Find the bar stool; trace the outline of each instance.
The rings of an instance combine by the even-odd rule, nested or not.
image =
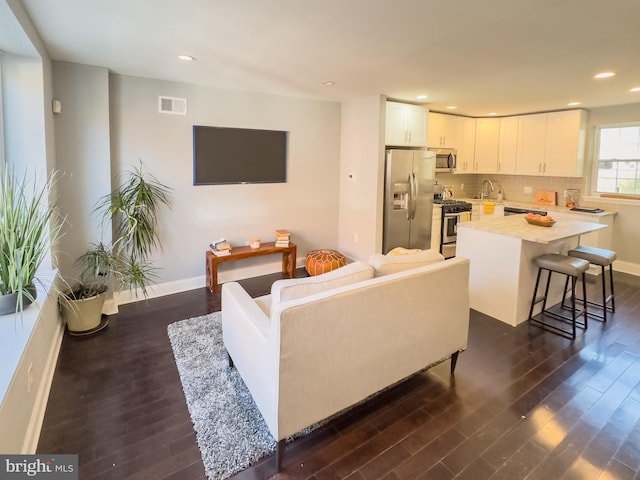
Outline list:
[[[590,301],[586,303],[603,309],[602,315],[591,311],[588,315],[601,319],[605,322],[607,321],[607,311],[615,313],[615,305],[614,288],[612,264],[616,257],[616,252],[609,250],[600,248],[585,246],[579,246],[568,252],[569,256],[586,260],[591,264],[597,265],[601,267],[602,288],[602,304]],[[610,290],[611,294],[607,297],[606,290],[605,267],[609,266],[609,276]]]
[[[546,254],[535,259],[538,271],[529,314],[529,321],[572,339],[576,339],[576,326],[587,329],[587,308],[585,274],[589,266],[589,261],[582,259],[559,254]],[[547,309],[547,301],[552,273],[566,275],[566,279],[561,306],[563,306],[567,292],[568,282],[571,278],[571,317]],[[576,285],[579,275],[582,279],[583,285],[583,312],[576,311]],[[544,269],[548,273],[543,297],[537,298],[541,274]],[[556,324],[550,323],[544,320],[546,315],[571,325],[571,330],[567,331]],[[534,317],[533,312],[535,305],[543,301],[542,311]],[[585,320],[581,323],[577,320],[581,313]]]

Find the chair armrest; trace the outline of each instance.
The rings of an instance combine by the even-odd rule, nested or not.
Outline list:
[[[223,324],[229,321],[246,321],[254,324],[254,325],[265,337],[269,331],[270,319],[250,295],[242,287],[238,282],[231,282],[222,284],[222,301],[221,299]]]
[[[238,283],[232,282],[222,284],[222,316],[223,338],[224,345],[263,416],[272,433],[277,433],[277,412],[279,383],[278,378],[279,352],[279,331],[275,335],[270,332],[271,320],[260,307]]]

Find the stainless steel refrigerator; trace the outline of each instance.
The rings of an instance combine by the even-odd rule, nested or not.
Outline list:
[[[386,151],[385,170],[385,183],[383,233],[383,253],[387,253],[395,247],[429,249],[431,245],[432,216],[435,172],[435,153],[425,150],[390,149]]]

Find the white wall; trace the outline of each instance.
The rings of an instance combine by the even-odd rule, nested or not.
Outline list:
[[[372,253],[380,252],[382,247],[382,216],[384,169],[384,140],[385,106],[386,98],[382,96],[374,96],[345,102],[342,106],[342,130],[340,180],[340,201],[339,250],[351,258],[366,261]]]
[[[636,248],[640,235],[640,205],[638,201],[628,200],[609,200],[595,201],[591,199],[584,204],[597,206],[618,212],[613,226],[612,247],[617,253],[616,269],[630,273],[640,275],[640,249]],[[590,175],[586,185],[591,185],[590,179],[592,178],[595,138],[595,128],[599,125],[616,124],[632,122],[640,122],[640,103],[626,105],[598,108],[590,110],[588,119],[586,156],[587,162],[584,170]]]
[[[211,241],[225,236],[233,245],[244,245],[251,236],[258,236],[264,241],[273,241],[276,228],[288,228],[292,233],[292,239],[298,246],[298,258],[302,259],[313,248],[338,248],[338,202],[340,147],[340,103],[329,102],[229,90],[132,77],[112,75],[110,81],[111,154],[114,173],[119,173],[142,161],[146,171],[153,173],[160,181],[172,188],[173,210],[162,210],[160,221],[160,232],[163,250],[155,255],[156,266],[160,268],[158,282],[183,282],[190,279],[193,286],[204,286],[205,251]],[[193,124],[283,130],[289,131],[287,183],[272,184],[192,186],[192,128]],[[280,258],[269,256],[222,264],[220,268],[221,280],[225,281],[225,273],[248,266],[269,264],[270,272],[279,270]],[[158,113],[158,95],[187,98],[189,115],[185,116]],[[57,142],[77,141],[68,135]]]
[[[63,62],[53,62],[53,75],[55,98],[62,102],[62,112],[55,115],[55,132],[59,140],[56,144],[57,168],[61,173],[58,184],[59,204],[67,216],[67,223],[64,229],[66,235],[61,239],[58,263],[61,273],[71,282],[72,278],[77,278],[77,270],[74,266],[75,260],[86,250],[90,243],[99,241],[103,230],[100,225],[100,219],[91,213],[99,198],[111,192],[111,165],[109,121],[109,74],[107,69]],[[109,242],[110,228],[107,224],[104,240]]]

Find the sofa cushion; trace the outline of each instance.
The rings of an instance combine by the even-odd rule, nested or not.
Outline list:
[[[295,299],[322,292],[331,289],[370,279],[374,277],[374,272],[372,267],[362,262],[353,262],[330,272],[312,277],[299,278],[278,280],[272,284],[271,291],[271,307],[281,302]]]
[[[254,298],[255,303],[259,306],[262,311],[268,316],[270,316],[271,302],[271,295],[265,295]]]
[[[415,253],[399,254],[394,254],[390,255],[376,254],[371,255],[369,259],[369,264],[374,268],[376,277],[381,276],[431,264],[437,262],[444,261],[444,257],[440,254],[432,250],[422,250]]]

